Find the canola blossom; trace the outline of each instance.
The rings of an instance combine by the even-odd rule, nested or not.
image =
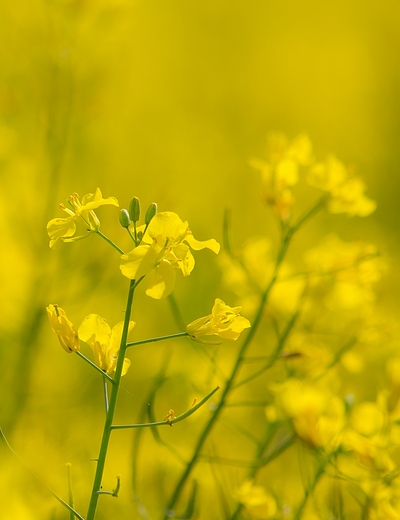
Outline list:
[[[195,262],[190,249],[197,250],[208,248],[217,254],[221,248],[215,239],[199,241],[194,238],[186,221],[182,221],[177,214],[170,212],[160,212],[153,217],[146,230],[143,225],[137,232],[143,231],[144,235],[140,245],[128,253],[121,256],[120,268],[123,275],[132,280],[145,277],[146,294],[155,299],[160,299],[169,295],[172,291],[175,283],[176,271],[180,270],[184,276],[188,276],[194,268]]]
[[[82,197],[82,201],[76,192],[69,197],[68,202],[72,209],[68,208],[63,204],[60,204],[61,209],[67,213],[68,217],[60,218],[55,218],[49,221],[47,225],[47,232],[50,238],[50,248],[54,248],[59,239],[64,242],[74,242],[87,237],[89,233],[97,231],[100,227],[100,222],[94,210],[103,205],[108,205],[119,206],[117,199],[113,197],[103,198],[100,189],[96,188],[95,194],[90,193]],[[83,235],[75,236],[76,228],[76,221],[79,217],[86,224],[88,232]]]
[[[289,142],[285,136],[278,132],[268,134],[267,143],[267,160],[252,159],[249,164],[260,171],[264,198],[267,203],[272,206],[280,219],[284,221],[289,220],[291,213],[291,209],[295,202],[295,199],[292,192],[292,187],[299,182],[299,166],[308,166],[312,161],[312,144],[309,138],[306,134],[301,134]]]
[[[123,322],[118,323],[111,329],[105,320],[96,314],[90,314],[83,321],[78,330],[79,338],[90,346],[93,352],[96,365],[108,375],[112,375],[116,368],[123,328]],[[122,371],[122,375],[125,375],[131,363],[129,359],[125,357]],[[135,322],[129,321],[129,332],[135,326]]]
[[[250,321],[240,315],[241,307],[231,307],[227,305],[221,300],[217,298],[215,302],[210,315],[197,319],[190,323],[187,327],[187,331],[190,337],[194,340],[205,343],[217,344],[221,342],[215,338],[207,338],[207,336],[218,336],[219,338],[237,340],[243,330],[251,327]]]
[[[68,319],[64,310],[56,305],[50,304],[46,308],[51,327],[54,332],[57,336],[61,345],[66,352],[70,353],[79,351],[80,347],[78,334],[72,322]]]
[[[327,202],[328,211],[334,214],[346,214],[349,216],[357,216],[364,217],[369,215],[375,211],[376,207],[376,202],[366,197],[364,193],[366,187],[362,180],[356,176],[339,160],[333,155],[328,155],[326,162],[319,162],[315,164],[310,168],[307,179],[309,184],[321,190],[329,193],[329,198]]]

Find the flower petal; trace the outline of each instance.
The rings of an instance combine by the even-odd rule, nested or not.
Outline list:
[[[201,250],[205,248],[211,249],[214,253],[218,254],[220,250],[220,246],[218,242],[214,239],[211,239],[203,241],[199,241],[195,239],[193,235],[189,232],[184,239],[189,245],[193,250]]]
[[[163,260],[159,265],[159,266],[151,271],[146,278],[146,286],[147,284],[146,294],[151,297],[155,299],[160,299],[165,297],[169,295],[172,291],[174,287],[176,275],[174,267],[167,261]]]
[[[157,252],[154,247],[147,245],[141,245],[130,252],[121,256],[121,261],[120,268],[123,275],[132,280],[137,279],[148,274],[154,267],[157,259]]]

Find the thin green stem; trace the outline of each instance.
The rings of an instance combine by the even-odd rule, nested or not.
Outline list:
[[[291,331],[294,326],[299,315],[299,309],[293,313],[282,334],[279,339],[275,350],[272,355],[266,363],[259,369],[255,372],[244,379],[238,382],[234,387],[237,388],[247,383],[256,378],[274,365],[274,364],[279,358],[281,354],[287,339]]]
[[[163,518],[167,520],[170,512],[177,502],[190,475],[197,462],[202,448],[218,419],[224,407],[226,401],[231,390],[234,385],[235,379],[243,363],[245,354],[259,327],[269,295],[276,281],[280,266],[283,260],[292,236],[290,227],[282,241],[271,280],[261,297],[260,304],[250,330],[243,343],[239,351],[238,356],[231,372],[230,376],[222,393],[221,399],[213,415],[200,434],[191,459],[184,470],[173,492],[169,501]]]
[[[173,339],[175,338],[188,336],[190,335],[186,332],[182,332],[178,333],[175,333],[175,334],[158,337],[127,343],[126,347],[130,347],[137,346],[149,343],[152,343],[169,339]]]
[[[127,346],[127,340],[129,329],[129,323],[131,314],[135,287],[140,283],[141,279],[137,281],[131,280],[130,282],[122,334],[116,369],[114,379],[114,384],[112,387],[108,411],[106,417],[101,444],[97,464],[90,501],[86,520],[93,520],[95,516],[106,459],[112,428],[112,424],[115,412],[122,374],[122,370]]]
[[[108,389],[107,384],[107,380],[104,376],[103,379],[103,387],[104,397],[105,411],[107,415],[109,408],[109,406]]]
[[[123,425],[112,425],[110,429],[130,429],[148,427],[169,425],[170,426],[185,419],[190,416],[194,413],[210,399],[220,388],[218,385],[217,387],[204,397],[202,400],[195,404],[185,412],[178,416],[171,419],[168,418],[161,421],[156,422],[139,424]]]
[[[326,203],[330,196],[329,194],[325,194],[320,197],[320,198],[313,206],[302,215],[298,218],[298,219],[292,226],[293,233],[297,231],[306,221],[307,220],[313,216],[324,207]]]
[[[127,228],[126,228],[130,237],[134,243],[136,247],[138,245],[137,242],[136,238],[135,240],[135,235],[133,235],[129,227]]]
[[[93,368],[100,373],[103,377],[104,378],[112,384],[115,384],[115,382],[113,378],[112,378],[101,369],[94,363],[85,356],[79,351],[78,351],[76,352],[75,352],[79,357],[85,361]]]
[[[293,520],[300,520],[304,509],[307,503],[309,496],[312,494],[325,471],[327,460],[323,460],[319,465],[312,481],[309,486],[305,491],[304,496],[294,517]]]
[[[13,449],[7,440],[1,428],[0,429],[0,439],[4,445],[18,461],[44,489],[45,489],[61,504],[73,514],[75,518],[78,518],[78,520],[85,520],[75,509],[60,497],[47,486],[25,463]]]
[[[67,463],[66,465],[67,469],[68,489],[69,500],[69,504],[73,510],[74,508],[75,510],[74,502],[74,498],[72,486],[71,464]],[[74,520],[75,516],[73,512],[74,511],[70,511],[70,520]]]
[[[121,249],[111,240],[99,230],[98,229],[95,233],[102,238],[110,245],[119,252],[119,254],[123,255],[124,253],[125,252]]]

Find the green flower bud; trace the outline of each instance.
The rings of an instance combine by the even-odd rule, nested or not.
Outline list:
[[[146,212],[145,217],[145,224],[148,225],[152,219],[157,213],[157,203],[151,203],[149,207]]]
[[[140,202],[138,198],[137,197],[133,197],[130,203],[129,208],[129,214],[132,221],[135,222],[139,221],[140,217],[141,208],[140,207]]]
[[[131,220],[130,222],[130,217],[128,211],[125,209],[121,209],[119,215],[119,220],[122,227],[127,228],[129,227]]]

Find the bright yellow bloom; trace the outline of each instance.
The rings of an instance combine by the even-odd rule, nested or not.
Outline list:
[[[290,142],[287,139],[282,133],[271,133],[268,135],[267,148],[267,161],[263,161],[258,159],[253,159],[249,162],[253,167],[260,171],[265,201],[272,206],[281,220],[286,220],[290,217],[291,209],[295,201],[291,188],[298,182],[299,173],[298,175],[299,166],[304,166],[309,165],[312,161],[312,145],[307,135],[303,134],[298,136]]]
[[[323,447],[328,452],[333,450],[339,445],[345,422],[345,411],[343,403],[338,396],[334,395],[324,384],[319,384],[308,381],[303,381],[296,378],[290,378],[280,385],[276,385],[276,400],[278,407],[292,420],[295,431],[302,440],[313,447]]]
[[[246,509],[250,512],[253,517],[261,519],[266,519],[275,518],[277,511],[277,505],[274,498],[263,486],[255,485],[253,479],[246,479],[235,494],[238,501],[245,506]]]
[[[73,209],[67,208],[64,204],[60,204],[61,209],[67,213],[68,217],[64,218],[57,218],[50,220],[47,226],[47,231],[50,238],[50,246],[52,249],[60,238],[64,242],[73,242],[87,237],[89,232],[94,232],[98,230],[100,226],[100,222],[97,216],[93,210],[103,205],[110,205],[119,206],[117,199],[113,197],[108,197],[107,199],[103,199],[100,189],[96,188],[95,194],[88,194],[83,197],[81,202],[78,194],[74,193],[69,197],[68,202]],[[79,236],[73,236],[76,231],[76,221],[79,217],[82,219],[87,227],[88,233]]]
[[[219,244],[213,239],[198,242],[192,235],[187,222],[183,222],[178,215],[172,212],[160,212],[153,217],[143,237],[141,244],[129,253],[122,255],[120,268],[123,275],[132,280],[146,276],[146,294],[152,298],[159,299],[167,296],[172,292],[175,282],[176,270],[180,270],[184,276],[188,276],[194,268],[194,259],[189,246],[194,250],[200,250],[206,248],[210,249],[217,254],[220,248]],[[138,231],[145,230],[143,226]]]
[[[360,178],[353,175],[345,166],[345,165],[334,156],[330,155],[325,162],[316,163],[310,170],[307,179],[309,184],[329,193],[330,195],[327,204],[328,211],[335,214],[339,214],[344,213],[350,216],[369,216],[376,208],[376,203],[364,195],[365,185]]]
[[[90,314],[83,321],[78,330],[79,338],[91,347],[94,355],[94,359],[97,366],[109,375],[112,375],[116,368],[123,328],[123,322],[120,322],[111,329],[105,320],[96,314]],[[125,358],[122,373],[122,375],[125,375],[131,363],[129,359]],[[136,323],[129,321],[129,331],[133,328]]]
[[[239,314],[242,307],[230,307],[221,300],[216,298],[211,314],[193,321],[187,327],[187,331],[191,338],[200,342],[217,344],[221,341],[198,339],[207,336],[218,336],[225,339],[237,340],[241,332],[245,329],[251,327],[250,322]]]
[[[50,304],[46,308],[51,327],[58,337],[60,344],[66,352],[70,353],[79,351],[80,345],[77,331],[72,323],[68,319],[64,310],[56,305]]]

